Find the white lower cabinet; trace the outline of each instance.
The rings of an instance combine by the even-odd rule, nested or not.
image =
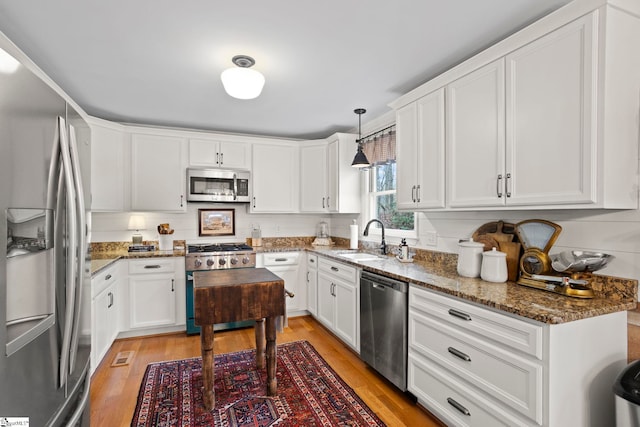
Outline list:
[[[118,334],[119,330],[119,315],[120,303],[119,294],[122,275],[120,272],[120,264],[116,263],[92,277],[91,284],[91,344],[92,348],[91,357],[91,373],[95,370],[111,346]]]
[[[315,317],[317,317],[318,311],[317,309],[318,305],[318,256],[314,254],[308,253],[307,258],[306,283],[307,287],[307,310]]]
[[[178,307],[184,307],[184,258],[168,257],[166,258],[151,258],[136,260],[129,260],[129,280],[128,329],[136,329],[172,326],[185,322],[184,314],[178,318]]]
[[[359,337],[360,333],[359,328],[359,282],[360,270],[354,267],[318,256],[317,310],[317,319],[347,344],[358,352],[360,343]]]
[[[286,298],[286,310],[288,315],[301,314],[306,308],[306,288],[300,279],[300,258],[301,252],[279,252],[275,253],[265,253],[263,257],[264,267],[283,279],[285,283],[285,289],[295,296]]]
[[[411,284],[409,296],[408,390],[416,396],[419,402],[448,425],[465,426],[562,426],[613,425],[614,418],[611,388],[617,374],[626,364],[626,314],[622,312],[559,324],[545,324],[503,313],[417,286]]]

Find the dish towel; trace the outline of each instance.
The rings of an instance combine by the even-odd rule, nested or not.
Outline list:
[[[284,332],[284,328],[288,326],[288,321],[286,307],[286,301],[287,297],[292,298],[296,295],[295,294],[285,289],[284,296],[285,304],[285,314],[277,317],[276,320],[276,330],[279,334],[280,333]]]

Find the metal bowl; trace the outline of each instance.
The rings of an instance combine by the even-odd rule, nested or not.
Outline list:
[[[614,257],[608,254],[597,252],[582,251],[576,250],[566,251],[556,254],[550,256],[552,261],[552,267],[555,271],[560,272],[574,273],[579,272],[590,272],[597,271],[605,267]]]

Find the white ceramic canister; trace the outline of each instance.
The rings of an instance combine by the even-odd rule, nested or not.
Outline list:
[[[477,277],[480,275],[484,245],[478,242],[474,242],[472,238],[467,241],[462,241],[458,243],[459,249],[457,271],[459,275],[466,277]]]
[[[495,247],[490,251],[487,251],[482,254],[483,257],[481,271],[481,278],[486,281],[503,283],[502,282],[507,282],[508,274],[506,258],[506,253],[497,251]]]

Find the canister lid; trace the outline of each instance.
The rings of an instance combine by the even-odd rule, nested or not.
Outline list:
[[[506,257],[506,253],[498,251],[497,250],[494,246],[491,251],[487,251],[483,252],[483,256],[492,257]]]
[[[482,243],[473,241],[473,237],[468,240],[460,241],[459,244],[460,247],[465,247],[480,248],[484,247],[484,243],[483,245]]]

